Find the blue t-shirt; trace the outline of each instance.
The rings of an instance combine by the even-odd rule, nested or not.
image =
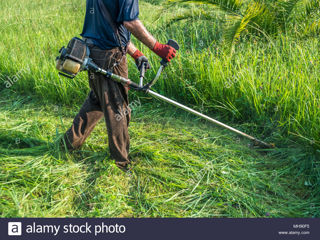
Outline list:
[[[120,47],[116,34],[110,25],[104,17],[101,10],[99,6],[98,0],[87,0],[86,7],[86,14],[83,29],[81,36],[83,37],[92,39],[95,45],[102,49],[111,49],[116,47]],[[139,5],[138,0],[103,0],[104,5],[108,9],[111,16],[118,28],[122,44],[122,46],[126,46],[130,40],[131,33],[123,26],[123,21],[132,21],[138,19],[139,13]]]

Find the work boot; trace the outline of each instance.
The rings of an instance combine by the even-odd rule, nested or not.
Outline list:
[[[116,166],[122,171],[130,176],[132,176],[133,172],[132,169],[133,171],[133,166],[131,162],[130,163],[122,162],[115,162]]]

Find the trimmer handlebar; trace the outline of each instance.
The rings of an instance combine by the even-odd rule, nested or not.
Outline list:
[[[124,78],[120,76],[116,75],[111,72],[105,70],[96,65],[90,58],[87,58],[84,63],[83,66],[87,66],[82,70],[90,70],[101,73],[109,77],[118,82],[120,82],[128,86],[132,89],[139,91],[141,91],[148,92],[150,89],[156,82],[159,78],[162,72],[167,65],[168,63],[166,60],[162,59],[160,68],[159,69],[155,78],[148,83],[144,85],[143,86],[143,81],[145,74],[146,70],[146,66],[145,62],[141,67],[140,72],[140,80],[139,84],[137,84],[129,79]],[[169,40],[167,44],[171,46],[177,50],[179,50],[179,46],[177,42],[173,40]]]
[[[168,62],[166,59],[162,59],[160,63],[161,63],[161,65],[159,69],[155,78],[145,85],[143,85],[143,81],[145,74],[146,70],[146,66],[145,62],[141,67],[140,72],[140,81],[139,88],[141,88],[137,90],[147,91],[154,85],[159,78],[162,72],[166,66],[167,66]],[[167,44],[168,45],[172,47],[176,50],[178,51],[180,47],[178,43],[174,40],[170,39]]]

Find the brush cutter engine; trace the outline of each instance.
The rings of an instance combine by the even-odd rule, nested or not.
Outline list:
[[[56,67],[59,72],[60,75],[73,79],[80,71],[86,70],[86,63],[89,57],[90,53],[89,49],[86,43],[82,40],[76,37],[75,37],[71,39],[66,48],[62,47],[59,52],[60,54],[61,55],[56,58]]]

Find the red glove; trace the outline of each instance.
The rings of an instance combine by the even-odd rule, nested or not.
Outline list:
[[[136,60],[140,57],[145,55],[144,54],[137,49],[131,56],[134,60]]]
[[[161,44],[158,42],[157,41],[153,49],[151,50],[155,53],[160,57],[168,62],[170,62],[176,55],[176,50],[172,47],[170,45],[162,44]]]
[[[148,60],[144,55],[144,54],[137,49],[131,56],[135,61],[136,63],[137,68],[140,70],[143,64],[145,64],[146,70],[151,68],[151,67]]]

